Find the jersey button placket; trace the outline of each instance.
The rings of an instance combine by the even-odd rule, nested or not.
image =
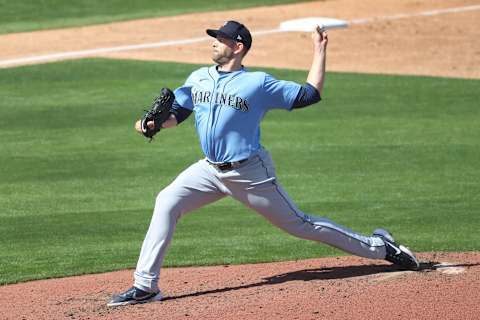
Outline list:
[[[205,141],[208,143],[207,148],[208,148],[209,158],[213,160],[213,161],[217,161],[214,150],[213,149],[214,145],[211,132],[212,132],[213,125],[215,117],[214,108],[215,104],[214,103],[214,98],[216,90],[218,87],[218,80],[220,79],[216,78],[218,79],[213,79],[212,94],[209,103],[210,108],[209,109],[209,118],[207,124],[206,132],[205,133],[206,137]],[[209,137],[209,133],[210,131],[210,135]]]
[[[214,135],[215,137],[214,127],[215,123],[217,119],[216,119],[218,115],[217,114],[218,105],[217,105],[215,97],[221,86],[220,81],[221,75],[217,80],[216,85],[215,83],[214,91],[211,98],[212,114],[213,114],[212,119],[210,131],[211,133],[210,138],[211,142],[212,150],[216,157],[215,158],[218,162],[218,156],[216,148],[215,140]]]

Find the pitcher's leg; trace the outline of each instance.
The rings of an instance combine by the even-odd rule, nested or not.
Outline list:
[[[134,286],[145,291],[150,292],[158,291],[158,282],[160,273],[160,269],[167,249],[171,241],[178,219],[184,214],[188,212],[224,197],[225,195],[217,189],[203,163],[197,162],[179,175],[175,181],[159,193],[156,199],[155,206],[153,214],[148,231],[144,240],[134,276],[135,280]]]
[[[357,233],[328,219],[308,215],[299,210],[281,186],[276,180],[274,166],[268,152],[261,152],[255,163],[249,163],[244,167],[237,170],[237,174],[241,175],[242,179],[237,178],[234,173],[224,175],[225,183],[228,187],[232,196],[243,203],[261,214],[276,226],[297,237],[325,243],[345,251],[359,256],[376,259],[384,259],[386,255],[384,240],[377,236],[364,236]]]
[[[271,188],[264,188],[260,191],[250,190],[243,196],[236,196],[234,197],[261,214],[273,224],[282,229],[290,234],[300,238],[321,242],[358,256],[375,259],[384,259],[386,254],[384,241],[379,237],[370,237],[361,235],[326,218],[311,216],[304,213],[298,209],[278,183],[274,182]]]

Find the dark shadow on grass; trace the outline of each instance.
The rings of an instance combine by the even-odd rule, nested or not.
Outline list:
[[[258,282],[237,286],[202,291],[176,296],[166,296],[163,301],[182,299],[183,298],[196,297],[211,294],[221,293],[239,290],[278,284],[285,283],[291,281],[315,281],[339,279],[353,278],[383,273],[389,273],[405,271],[403,268],[392,265],[361,265],[357,266],[344,266],[313,269],[306,269],[280,274],[265,278]],[[420,264],[419,272],[425,272],[434,271],[439,268],[439,262],[424,262]],[[456,265],[451,265],[448,267],[468,267],[480,265],[480,264],[460,264]]]

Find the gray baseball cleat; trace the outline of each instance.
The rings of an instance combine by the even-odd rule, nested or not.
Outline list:
[[[124,292],[114,297],[106,306],[112,307],[117,306],[122,306],[134,304],[144,303],[156,301],[160,301],[162,298],[161,292],[157,291],[152,293],[144,291],[135,287],[131,287],[131,288]]]
[[[393,237],[387,230],[381,229],[377,229],[373,231],[373,236],[378,236],[384,241],[386,249],[386,255],[385,259],[390,262],[394,264],[405,268],[411,270],[418,270],[420,266],[418,261],[412,252],[406,247],[402,245],[398,245],[395,241]]]

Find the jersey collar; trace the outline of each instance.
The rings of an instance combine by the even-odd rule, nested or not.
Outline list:
[[[243,72],[247,71],[247,69],[242,65],[241,69],[234,71],[228,72],[218,71],[218,66],[220,65],[213,65],[210,69],[212,73],[213,74],[217,77],[219,77],[222,75],[234,75]]]

